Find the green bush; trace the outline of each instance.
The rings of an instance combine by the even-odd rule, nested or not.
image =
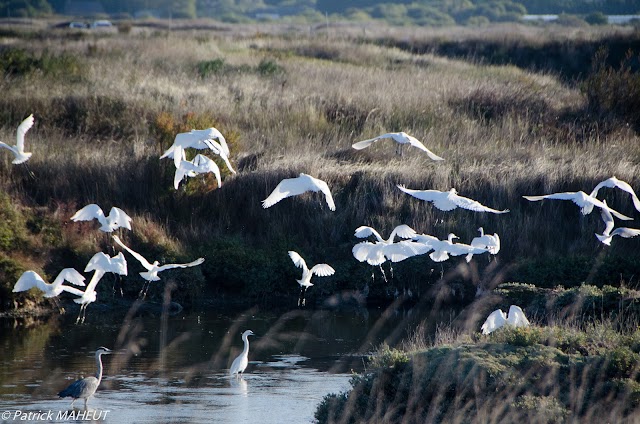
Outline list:
[[[205,78],[213,74],[218,74],[222,72],[225,68],[225,61],[221,58],[211,60],[198,62],[197,67],[197,71],[201,78]]]
[[[265,76],[271,76],[284,73],[284,68],[280,65],[277,64],[274,60],[268,59],[264,59],[257,65],[257,71],[260,75]]]

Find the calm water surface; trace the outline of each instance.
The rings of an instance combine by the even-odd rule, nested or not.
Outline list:
[[[24,321],[0,320],[2,355],[0,359],[0,411],[47,412],[70,411],[70,400],[57,398],[56,393],[77,378],[95,374],[94,352],[97,347],[105,346],[115,350],[114,354],[102,357],[105,368],[103,380],[96,396],[89,401],[89,408],[95,416],[107,410],[106,422],[137,422],[303,423],[312,422],[315,409],[325,395],[348,390],[351,371],[361,372],[363,368],[363,356],[384,341],[397,342],[415,323],[412,312],[393,309],[358,309],[347,312],[303,310],[273,310],[254,308],[249,310],[220,312],[212,308],[169,315],[161,313],[161,308],[143,314],[132,310],[116,313],[100,310],[99,305],[90,305],[85,324],[76,326],[73,314],[57,316],[37,325]],[[243,378],[237,380],[227,376],[229,365],[242,348],[241,332],[250,328],[257,336],[251,340],[249,365]],[[82,411],[83,401],[76,401],[75,411]]]

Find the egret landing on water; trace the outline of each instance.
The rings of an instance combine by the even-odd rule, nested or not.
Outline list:
[[[421,142],[414,137],[404,132],[395,132],[393,133],[386,133],[374,138],[361,141],[353,144],[352,149],[360,150],[370,146],[370,145],[379,140],[386,139],[391,139],[399,144],[396,153],[402,156],[402,147],[404,144],[408,144],[421,150],[426,153],[433,161],[441,161],[445,159],[433,153]]]
[[[115,242],[131,254],[135,258],[136,258],[147,271],[139,273],[147,282],[140,292],[140,297],[145,298],[149,287],[149,283],[152,281],[159,281],[160,279],[158,273],[169,269],[178,268],[184,268],[196,266],[201,264],[204,262],[204,258],[199,258],[192,262],[184,264],[170,264],[160,265],[157,260],[152,263],[150,263],[140,254],[127,247],[120,239],[117,235],[112,235]]]
[[[283,199],[292,196],[299,195],[308,191],[316,192],[320,191],[325,195],[328,206],[331,211],[335,211],[336,207],[329,188],[326,182],[303,173],[301,173],[297,178],[283,179],[266,199],[261,202],[264,209],[269,208]]]
[[[235,358],[230,368],[229,373],[231,375],[235,374],[236,378],[239,376],[242,376],[248,364],[248,360],[249,344],[248,337],[255,334],[250,330],[246,330],[242,335],[242,339],[244,343],[244,346],[243,350],[239,356]]]
[[[491,313],[487,318],[481,328],[483,334],[489,334],[505,325],[508,325],[516,327],[528,327],[530,324],[523,311],[519,306],[511,305],[507,316],[502,310],[498,309]]]
[[[312,275],[323,276],[329,276],[334,274],[335,270],[329,265],[324,263],[315,265],[310,269],[308,268],[304,259],[295,251],[288,251],[289,256],[295,265],[304,271],[300,280],[296,280],[301,287],[300,296],[298,302],[298,306],[305,306],[305,294],[307,289],[312,286],[311,279]]]
[[[71,405],[72,408],[74,403],[77,399],[84,399],[84,407],[86,410],[88,400],[96,391],[101,381],[103,372],[103,367],[101,359],[101,355],[106,354],[111,354],[112,352],[109,348],[101,347],[96,350],[95,356],[97,367],[97,372],[95,377],[92,376],[77,380],[66,388],[58,393],[58,396],[62,398],[69,397],[73,398]]]
[[[96,218],[101,225],[99,229],[104,232],[111,232],[121,227],[131,230],[131,218],[121,209],[116,207],[112,207],[108,216],[105,216],[102,209],[97,204],[89,204],[76,212],[70,219],[75,222],[80,221],[90,221]]]
[[[15,164],[20,164],[26,162],[32,155],[32,153],[24,151],[24,139],[25,135],[29,129],[33,126],[34,122],[34,118],[32,114],[22,121],[17,130],[16,139],[16,145],[12,146],[0,141],[0,147],[3,147],[9,150],[15,157],[12,163]]]

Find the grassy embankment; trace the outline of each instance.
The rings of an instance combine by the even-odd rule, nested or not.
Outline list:
[[[93,224],[70,223],[68,217],[86,203],[121,207],[134,217],[133,232],[121,234],[125,242],[151,259],[186,261],[201,255],[207,259],[201,267],[165,275],[179,284],[174,295],[184,302],[210,297],[220,300],[295,300],[297,271],[285,252],[295,249],[310,262],[327,262],[336,268],[336,276],[324,278],[308,294],[311,301],[369,285],[371,298],[390,298],[397,289],[411,288],[418,297],[431,291],[443,270],[447,286],[465,303],[472,299],[478,285],[490,288],[503,281],[519,281],[551,287],[557,284],[633,284],[638,271],[637,240],[615,240],[611,248],[602,247],[593,234],[603,229],[598,213],[582,218],[574,205],[563,202],[529,203],[520,196],[568,190],[590,190],[597,182],[614,175],[638,187],[638,138],[628,119],[607,96],[606,84],[614,84],[631,98],[638,85],[633,74],[608,73],[608,68],[576,84],[550,73],[537,73],[510,66],[483,65],[377,45],[377,38],[394,36],[393,31],[369,32],[366,39],[340,35],[336,28],[329,37],[302,33],[234,35],[233,31],[166,31],[132,29],[129,33],[99,34],[62,30],[5,30],[1,39],[0,65],[3,70],[0,105],[1,140],[12,141],[17,123],[33,112],[37,123],[27,136],[27,147],[35,154],[26,166],[13,166],[7,153],[1,158],[0,301],[4,310],[37,298],[9,293],[21,271],[34,268],[52,279],[63,267],[83,268],[90,255],[113,245]],[[458,257],[440,267],[425,256],[398,263],[388,284],[351,256],[355,227],[371,224],[385,236],[399,223],[443,238],[451,231],[468,243],[480,227],[500,234],[503,246],[496,263],[481,256],[468,265]],[[179,131],[214,125],[227,136],[238,175],[225,174],[220,190],[210,177],[192,179],[176,193],[172,188],[173,165],[158,158]],[[508,215],[490,216],[465,211],[441,212],[398,191],[396,183],[413,188],[455,189],[492,207],[512,209]],[[264,211],[260,203],[281,179],[306,172],[329,182],[338,208],[333,214],[316,194],[286,200]],[[387,142],[357,153],[349,146],[355,141],[389,131],[404,131],[414,135],[447,161],[437,163],[409,148],[401,159]],[[130,258],[130,271],[123,287],[133,297],[141,286],[138,264]],[[627,196],[607,190],[609,204],[637,218]],[[530,28],[522,44],[544,50],[544,44],[531,42]],[[606,45],[607,33],[583,34]],[[558,35],[579,41],[582,36],[558,30]],[[516,39],[521,29],[509,27]]]

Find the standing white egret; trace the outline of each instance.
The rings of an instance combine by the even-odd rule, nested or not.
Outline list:
[[[130,253],[133,257],[137,259],[140,263],[147,271],[138,273],[146,280],[146,290],[144,286],[140,293],[143,297],[145,296],[151,281],[159,281],[160,279],[158,273],[169,269],[178,268],[184,268],[196,266],[201,264],[204,262],[204,258],[199,258],[192,262],[184,264],[170,264],[160,265],[157,260],[152,263],[150,263],[140,254],[134,251],[123,243],[117,235],[113,235],[113,239],[123,248]]]
[[[601,201],[594,197],[589,195],[582,191],[576,192],[566,192],[535,196],[522,196],[529,201],[539,201],[544,199],[567,200],[571,201],[581,208],[581,212],[584,216],[592,212],[594,205],[602,209],[607,209],[614,215],[620,219],[625,220],[631,220],[633,219],[620,213],[610,208]]]
[[[102,252],[98,252],[90,259],[83,272],[88,272],[95,271],[84,292],[80,292],[79,298],[73,299],[75,303],[80,304],[80,310],[75,324],[84,323],[86,316],[86,310],[89,304],[97,301],[97,293],[95,289],[98,283],[107,271],[108,272],[124,275],[128,274],[126,259],[121,251],[115,257],[110,257]]]
[[[71,405],[72,408],[74,403],[77,399],[84,399],[84,408],[87,409],[87,403],[89,398],[94,395],[100,384],[103,372],[103,367],[101,359],[101,355],[106,354],[112,354],[111,350],[105,347],[100,347],[96,350],[95,355],[97,370],[95,377],[91,376],[80,379],[76,381],[63,390],[58,393],[58,396],[62,398],[69,397],[73,398]]]
[[[89,204],[77,211],[70,219],[75,222],[80,221],[90,221],[96,218],[101,225],[99,229],[104,232],[111,232],[121,227],[131,230],[131,218],[121,209],[116,207],[112,207],[108,216],[105,217],[103,210],[96,204]]]
[[[457,207],[477,212],[488,212],[498,214],[508,213],[510,209],[498,210],[483,205],[479,202],[465,197],[459,196],[455,188],[450,189],[449,191],[429,190],[419,190],[409,189],[402,185],[396,186],[402,191],[421,200],[429,202],[433,202],[434,206],[443,211],[450,211],[459,208]]]
[[[184,152],[180,146],[177,146],[174,157],[174,161],[176,165],[176,169],[174,179],[174,187],[177,191],[180,183],[185,176],[190,177],[194,177],[198,175],[211,172],[215,176],[218,186],[221,187],[221,174],[218,165],[211,159],[198,153],[192,161],[187,161],[184,157]]]
[[[605,224],[605,228],[602,234],[595,234],[598,239],[604,244],[610,246],[613,236],[619,236],[625,238],[631,238],[640,235],[640,229],[637,229],[625,227],[621,227],[614,229],[614,220],[612,215],[607,208],[601,209],[601,214],[603,221]],[[602,200],[605,205],[607,205],[606,200]]]
[[[375,142],[382,139],[391,139],[397,143],[398,143],[398,148],[397,153],[402,154],[402,145],[408,144],[417,148],[427,153],[430,158],[435,161],[441,161],[445,159],[433,153],[421,142],[414,137],[404,132],[394,132],[392,133],[388,133],[352,144],[352,148],[359,150],[366,148]]]
[[[489,334],[492,332],[505,325],[516,327],[528,327],[530,324],[523,311],[519,306],[511,305],[507,316],[502,310],[498,309],[492,312],[487,318],[481,328],[483,334]]]
[[[175,138],[173,144],[164,153],[160,158],[173,158],[176,147],[180,145],[183,149],[192,148],[199,150],[210,148],[212,148],[204,141],[217,139],[222,152],[228,157],[230,153],[228,146],[224,137],[216,128],[212,127],[204,130],[191,130],[190,132],[178,133]]]
[[[472,239],[470,246],[484,249],[492,255],[496,255],[500,250],[500,239],[498,234],[494,233],[493,235],[484,233],[483,227],[479,227],[478,230],[480,232],[480,236]],[[469,262],[474,253],[469,253],[467,257],[467,262]]]
[[[632,187],[627,182],[620,180],[614,176],[610,178],[603,181],[596,185],[596,186],[590,194],[591,197],[596,197],[600,189],[605,187],[608,188],[618,188],[630,194],[631,195],[634,206],[637,211],[640,211],[640,201]],[[590,207],[593,208],[593,206]]]
[[[230,368],[229,373],[231,375],[235,374],[237,379],[238,376],[242,376],[248,364],[248,360],[249,344],[248,336],[255,335],[251,330],[246,330],[242,335],[242,339],[244,343],[244,348],[240,355],[235,358]]]
[[[32,153],[24,151],[24,139],[25,135],[29,129],[33,126],[34,122],[33,113],[24,119],[18,127],[16,135],[16,145],[12,146],[0,141],[0,146],[5,148],[12,152],[15,157],[12,163],[15,164],[20,164],[26,162],[32,155]]]
[[[300,280],[296,280],[301,287],[300,296],[298,302],[298,306],[305,306],[305,294],[307,289],[312,286],[311,279],[312,275],[323,276],[327,276],[334,275],[335,271],[332,267],[325,263],[315,265],[310,269],[308,268],[304,259],[295,251],[288,251],[288,253],[295,266],[302,269],[303,272]]]
[[[292,196],[299,195],[308,191],[316,192],[320,191],[325,195],[326,201],[331,211],[335,211],[335,204],[329,188],[326,182],[303,173],[300,173],[299,177],[286,179],[283,179],[266,199],[261,202],[264,209],[269,208],[283,199]]]

